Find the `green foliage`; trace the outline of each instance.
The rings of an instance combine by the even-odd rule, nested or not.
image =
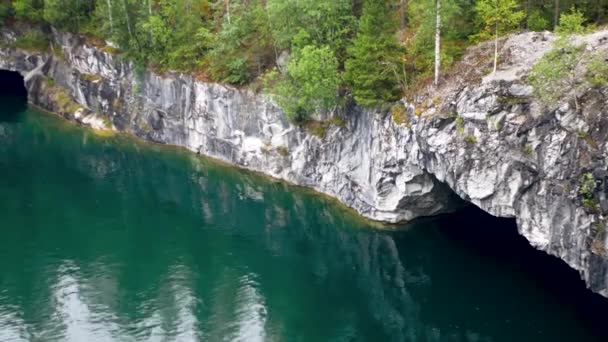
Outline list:
[[[473,144],[477,143],[477,139],[476,136],[472,135],[467,135],[464,139],[465,143],[469,144]]]
[[[595,199],[594,195],[597,184],[597,182],[591,173],[587,172],[588,173],[583,174],[579,180],[579,196],[581,196],[583,205],[586,209],[590,210],[594,210],[597,206],[597,202]]]
[[[13,0],[13,7],[17,18],[20,19],[33,22],[39,22],[43,20],[43,8],[44,4],[43,0]]]
[[[184,0],[0,0],[0,24],[9,17],[39,25],[42,33],[51,27],[84,34],[88,41],[99,41],[97,48],[132,59],[139,70],[149,67],[159,72],[170,70],[192,73],[199,79],[237,84],[266,84],[293,121],[306,120],[311,113],[345,102],[337,94],[350,95],[362,106],[376,106],[395,100],[404,95],[415,95],[417,89],[423,88],[433,71],[436,10],[435,0]],[[524,17],[519,5],[526,4],[526,26],[533,30],[547,29],[552,21],[553,7],[536,1],[510,0],[441,0],[441,70],[451,67],[463,53],[470,41],[495,38],[523,26]],[[581,32],[586,17],[598,24],[608,16],[608,2],[584,0],[576,2],[577,9],[562,15],[559,31],[562,35]],[[587,84],[598,85],[605,83],[605,67],[598,58],[589,61]],[[30,33],[20,38],[17,45],[30,49],[45,49],[47,44],[42,34]],[[550,75],[543,80],[556,80],[561,75],[571,76],[560,64],[558,70],[544,70]],[[570,76],[556,84],[564,90],[572,88]],[[258,80],[259,76],[273,69],[277,70]]]
[[[475,2],[476,22],[481,31],[474,36],[479,39],[483,39],[496,38],[496,36],[501,36],[506,33],[511,32],[518,28],[525,16],[524,12],[520,10],[520,4],[515,0],[479,0]]]
[[[4,2],[0,1],[0,24],[2,24],[4,20],[10,17],[13,13],[13,9],[9,2]]]
[[[277,82],[273,90],[277,94],[276,98],[290,120],[297,122],[301,122],[307,119],[311,113],[320,110],[329,109],[339,103],[338,89],[340,84],[340,77],[338,71],[338,62],[329,46],[318,48],[310,45],[305,47],[294,55],[288,65],[287,75]]]
[[[598,51],[590,57],[589,63],[587,65],[587,72],[585,76],[586,81],[595,86],[603,86],[608,85],[608,57],[605,51]]]
[[[211,48],[208,58],[213,77],[232,84],[243,84],[252,80],[256,74],[260,74],[271,62],[272,54],[270,33],[267,26],[266,15],[262,1],[255,1],[249,8],[238,2],[232,4],[230,18],[224,17],[221,28],[215,36],[211,38]]]
[[[365,0],[363,12],[359,22],[358,33],[348,51],[350,56],[345,63],[346,79],[351,87],[354,98],[361,106],[375,106],[387,101],[393,101],[399,98],[400,94],[397,77],[391,70],[400,63],[399,58],[399,49],[393,37],[396,23],[391,17],[389,6],[385,3],[372,0]]]
[[[555,103],[567,93],[573,86],[573,79],[575,71],[585,47],[581,45],[575,45],[565,40],[560,40],[557,44],[556,48],[546,53],[533,67],[529,76],[529,83],[533,86],[535,96],[546,104]]]
[[[15,43],[15,47],[30,51],[46,51],[49,46],[49,42],[48,38],[42,31],[38,30],[31,30],[17,38]]]
[[[557,28],[557,33],[562,36],[566,36],[572,34],[580,34],[585,31],[584,24],[586,20],[582,12],[572,7],[569,13],[565,13],[560,16],[559,26]]]
[[[527,22],[528,28],[532,31],[542,31],[550,29],[551,25],[549,20],[546,17],[541,10],[538,9],[531,12],[528,16]]]
[[[421,0],[417,1],[410,1],[407,9],[408,13],[414,13],[409,22],[416,34],[405,43],[405,53],[406,69],[409,76],[409,84],[414,84],[421,80],[431,77],[434,71],[436,4],[436,0]],[[472,31],[473,26],[465,5],[462,1],[454,0],[442,0],[441,16],[442,26],[442,35],[440,59],[443,68],[449,68],[464,52],[468,38]]]
[[[44,0],[43,19],[52,25],[58,28],[71,31],[76,31],[80,26],[89,21],[90,11],[91,13],[93,4],[89,1],[79,0]]]
[[[276,47],[280,49],[290,48],[294,42],[296,36],[301,35],[301,31],[305,32],[310,39],[318,45],[327,45],[339,55],[345,50],[349,35],[355,30],[355,19],[352,12],[352,5],[351,0],[309,0],[305,1],[293,0],[267,0],[268,22]]]
[[[402,103],[396,103],[396,104],[392,106],[391,111],[392,116],[395,123],[395,124],[399,125],[403,125],[409,123],[408,120],[406,108],[404,107]]]
[[[460,116],[455,119],[455,120],[457,132],[462,135],[464,134],[464,130],[465,128],[464,123],[464,119]]]

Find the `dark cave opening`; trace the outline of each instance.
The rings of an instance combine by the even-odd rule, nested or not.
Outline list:
[[[22,98],[26,101],[27,99],[27,89],[25,88],[25,84],[23,76],[17,72],[5,70],[0,70],[0,95],[5,96],[12,96]]]
[[[536,279],[542,288],[551,295],[557,298],[565,305],[572,307],[580,318],[599,336],[603,339],[608,337],[606,328],[605,314],[608,310],[608,299],[588,289],[578,272],[571,268],[560,259],[535,248],[524,237],[518,233],[515,220],[495,217],[474,206],[469,206],[446,219],[451,223],[440,227],[441,232],[455,243],[459,244],[471,250],[480,257],[493,259],[502,264],[514,267]]]
[[[23,76],[17,72],[5,70],[0,70],[0,103],[3,103],[0,107],[0,121],[12,121],[19,120],[19,113],[23,112],[26,109],[28,96]]]

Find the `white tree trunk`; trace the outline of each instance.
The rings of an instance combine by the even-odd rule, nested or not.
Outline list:
[[[114,27],[112,13],[112,9],[111,0],[105,0],[107,1],[108,13],[109,22],[110,22],[111,33],[113,36],[114,31]]]
[[[494,46],[495,50],[494,52],[494,56],[493,73],[496,73],[497,69],[498,57],[498,48],[499,32],[498,27],[499,29],[498,21],[496,21],[495,26],[495,42]]]
[[[441,32],[441,0],[436,0],[436,22],[435,45],[435,68],[434,83],[436,87],[439,82],[439,78],[441,58],[440,54]]]
[[[132,40],[133,36],[133,35],[131,27],[129,14],[127,5],[126,0],[123,0],[123,5],[125,13],[126,22],[129,35],[129,36]]]
[[[152,13],[152,9],[151,0],[148,0],[148,8],[149,14],[151,17]]]

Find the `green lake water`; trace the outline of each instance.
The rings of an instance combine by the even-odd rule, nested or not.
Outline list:
[[[605,341],[607,302],[585,290],[577,275],[556,259],[534,250],[516,233],[513,221],[493,219],[472,207],[454,215],[418,221],[397,231],[378,230],[339,205],[319,195],[256,175],[222,166],[179,149],[146,144],[123,136],[102,137],[50,115],[35,111],[13,97],[0,97],[0,341],[476,341]]]

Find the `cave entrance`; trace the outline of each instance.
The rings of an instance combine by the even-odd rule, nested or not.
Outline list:
[[[0,122],[7,121],[18,121],[20,115],[18,114],[24,112],[27,107],[27,91],[23,76],[17,72],[5,70],[0,70]]]
[[[10,96],[20,98],[27,102],[27,89],[25,88],[25,84],[23,76],[17,72],[5,70],[0,70],[0,96]]]

